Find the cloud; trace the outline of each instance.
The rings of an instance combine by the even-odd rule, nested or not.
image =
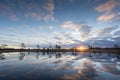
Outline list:
[[[0,14],[6,16],[10,18],[11,20],[16,21],[19,19],[16,15],[14,11],[10,8],[10,6],[4,3],[0,2],[0,9],[1,13]],[[4,1],[7,3],[9,1]]]
[[[22,33],[18,30],[14,28],[10,27],[8,27],[7,30],[12,33],[19,35]]]
[[[24,25],[22,26],[26,29],[26,33],[27,31],[31,33],[32,31],[32,33],[36,33],[37,31],[36,32],[35,27],[32,27],[28,25]]]
[[[95,34],[92,33],[93,36],[94,34],[94,37],[92,37],[88,40],[87,40],[84,42],[88,45],[91,45],[97,47],[113,47],[115,43],[116,44],[120,45],[119,39],[120,41],[120,36],[118,36],[119,32],[118,34],[119,28],[119,26],[115,25],[117,26],[113,26],[104,28],[97,30],[94,32]]]
[[[7,34],[3,33],[5,34],[2,33],[0,36],[1,40],[0,39],[0,44],[6,44],[10,45],[8,44],[14,45],[19,44],[20,40],[21,40],[20,35],[21,34],[16,34],[16,30],[15,32],[12,32],[8,34],[6,33]],[[9,30],[8,28],[8,31],[15,31],[13,30]]]
[[[93,41],[92,45],[94,46],[101,47],[111,47],[116,43],[114,42],[106,39],[103,39],[99,40]]]
[[[48,22],[49,21],[55,21],[55,20],[54,16],[53,18],[54,12],[50,12],[50,14],[47,14],[44,18],[44,20]]]
[[[98,17],[97,20],[99,21],[112,22],[120,19],[120,14],[118,13],[119,14],[111,13],[109,14],[104,14]]]
[[[49,11],[53,11],[54,9],[55,8],[52,0],[51,0],[47,3],[45,3],[44,8]]]
[[[119,5],[120,1],[118,0],[110,0],[106,1],[106,2],[99,5],[95,8],[96,11],[101,12],[102,12],[102,16],[101,14],[97,19],[98,21],[111,22],[115,21],[120,19],[120,13],[117,9],[117,7],[120,7],[120,3]]]
[[[120,29],[116,31],[114,33],[115,36],[120,36]]]
[[[67,34],[63,32],[62,33],[60,32],[55,32],[57,31],[53,32],[53,36],[54,35],[52,38],[56,41],[56,43],[60,44],[59,43],[62,45],[63,44],[68,44],[72,43],[72,40],[67,38],[71,35],[67,35]]]
[[[110,38],[114,41],[114,43],[120,46],[120,36],[116,36],[118,37],[114,37]]]
[[[41,20],[50,21],[54,21],[55,20],[54,15],[54,8],[55,10],[54,1],[52,0],[48,0],[44,1],[38,1],[27,5],[28,9],[29,7],[30,9],[28,12],[27,10],[25,16],[27,17],[31,17],[32,19]],[[41,4],[42,5],[39,4],[40,2]],[[26,4],[26,3],[25,2],[25,4]]]
[[[60,26],[64,29],[71,29],[75,31],[74,33],[73,31],[73,35],[75,33],[80,34],[80,37],[83,39],[88,39],[90,35],[92,28],[93,27],[83,23],[77,24],[76,24],[70,21],[66,21],[68,22],[65,22]]]
[[[70,21],[66,21],[68,22],[65,22],[60,26],[64,29],[70,28],[68,29],[75,29],[73,30],[78,31],[78,29],[77,25]]]
[[[102,37],[111,36],[114,34],[112,32],[120,27],[118,25],[114,25],[116,26],[106,27],[98,30],[94,32],[97,34],[94,34],[98,36],[96,37],[101,37],[104,36]]]
[[[86,39],[82,41],[82,39],[81,38],[83,38],[84,36],[87,37],[86,35],[87,33],[86,33],[87,31],[86,29],[82,31],[86,31],[86,32],[85,32],[86,34],[83,35],[83,37],[81,35],[79,32],[75,31],[76,29],[72,27],[72,29],[74,29],[74,31],[72,31],[69,33],[71,36],[70,37],[73,37],[71,38],[71,41],[73,41],[74,42],[66,45],[66,44],[62,46],[65,46],[65,47],[73,47],[74,46],[84,45],[84,46],[87,46],[91,44],[92,46],[96,46],[96,47],[113,47],[114,44],[117,44],[120,45],[119,39],[120,39],[118,35],[119,35],[119,26],[118,25],[110,26],[110,27],[105,27],[105,28],[102,28],[97,30],[92,29],[92,31],[90,30],[90,33],[88,28],[88,33],[89,33],[89,36],[88,37],[89,37],[89,39]],[[68,28],[71,28],[70,26],[68,26],[68,23],[67,26],[64,26],[65,29],[67,27],[67,30]],[[78,29],[79,31],[81,31],[81,29],[80,30]],[[79,35],[80,35],[80,38]],[[115,36],[117,36],[115,37]],[[71,24],[72,25],[72,24]],[[87,27],[86,27],[87,28]],[[83,32],[84,33],[84,32]]]
[[[104,3],[99,5],[95,8],[96,11],[101,12],[111,12],[117,5],[116,0],[109,0]]]
[[[16,0],[18,1],[14,0],[12,1],[6,0],[2,1],[0,3],[0,8],[1,12],[0,14],[4,15],[2,16],[7,16],[9,18],[14,21],[21,19],[27,19],[25,18],[36,20],[52,21],[53,21],[55,20],[54,15],[54,8],[55,10],[54,1],[52,0],[47,0],[43,1],[39,0],[35,1],[31,0],[33,1],[29,0],[31,1],[25,0]]]

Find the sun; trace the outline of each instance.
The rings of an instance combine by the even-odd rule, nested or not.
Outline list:
[[[78,50],[83,51],[87,48],[83,46],[81,46],[77,48]]]
[[[83,47],[78,48],[81,50],[82,50],[85,48]]]

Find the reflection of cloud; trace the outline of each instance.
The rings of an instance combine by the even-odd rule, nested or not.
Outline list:
[[[70,75],[65,74],[62,78],[62,79],[67,80],[80,80],[84,79],[82,80],[87,80],[91,79],[97,75],[95,74],[97,74],[95,69],[94,69],[92,61],[86,60],[82,60],[82,63],[78,66],[74,66],[73,69],[78,71],[77,72],[77,73]]]
[[[92,62],[93,61],[84,60],[81,64],[81,73],[85,75],[87,77],[94,77],[96,74],[96,69],[95,71],[94,66]]]
[[[105,65],[99,69],[102,70],[116,75],[120,75],[120,71],[116,68],[116,65]]]

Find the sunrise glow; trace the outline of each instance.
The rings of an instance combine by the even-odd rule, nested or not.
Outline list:
[[[77,49],[81,51],[85,51],[87,48],[83,46],[79,46]]]

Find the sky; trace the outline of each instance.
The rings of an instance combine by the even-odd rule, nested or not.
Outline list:
[[[13,46],[18,46],[22,43],[24,43],[28,46],[35,47],[38,43],[41,47],[45,47],[49,45],[53,45],[57,44],[62,46],[63,47],[74,47],[82,45],[87,46],[87,45],[91,45],[99,47],[111,47],[116,44],[120,46],[120,0],[0,0],[0,45],[7,44]]]

